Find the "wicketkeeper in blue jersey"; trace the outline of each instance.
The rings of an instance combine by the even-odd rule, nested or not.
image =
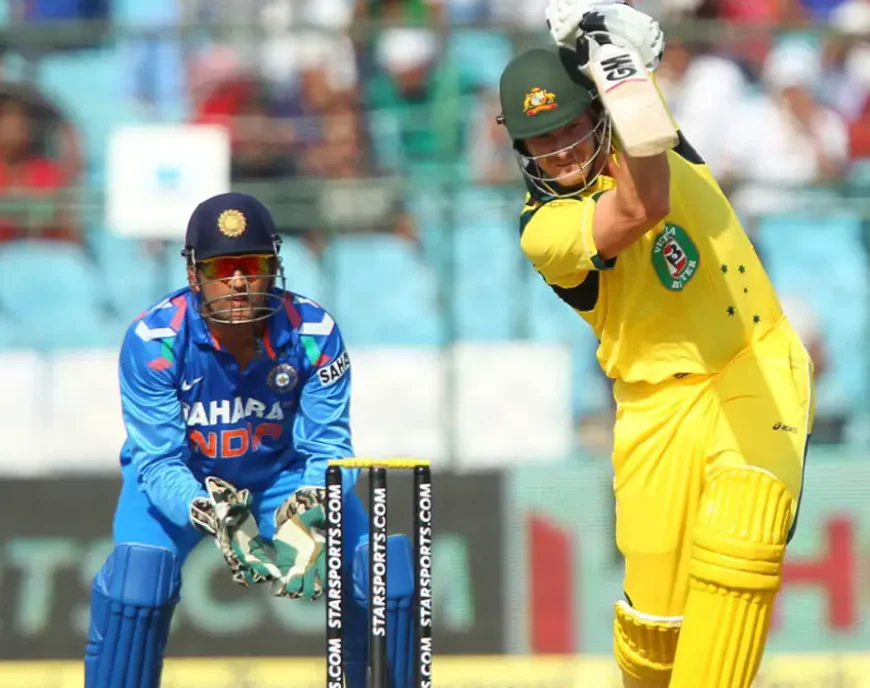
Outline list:
[[[184,253],[190,283],[146,310],[128,329],[121,349],[119,376],[127,438],[120,455],[123,482],[113,525],[115,548],[93,580],[90,627],[85,659],[86,688],[154,688],[159,686],[171,619],[180,598],[182,566],[188,554],[204,536],[211,538],[222,554],[235,581],[243,585],[268,584],[275,595],[294,600],[311,600],[321,596],[325,578],[324,519],[325,475],[328,459],[353,457],[349,417],[351,365],[337,325],[324,309],[305,297],[286,291],[279,253],[280,241],[268,210],[253,196],[231,192],[210,198],[197,206],[188,223]],[[344,522],[346,597],[344,605],[345,667],[350,688],[365,688],[366,675],[368,560],[368,516],[352,489],[359,471],[345,470]],[[388,539],[389,573],[388,657],[393,688],[411,685],[413,568],[410,540],[401,534]]]

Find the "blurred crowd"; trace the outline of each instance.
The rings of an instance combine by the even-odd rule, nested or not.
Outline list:
[[[37,239],[88,245],[95,229],[77,208],[100,183],[107,125],[135,121],[221,123],[232,133],[232,180],[286,182],[302,178],[342,180],[397,176],[426,183],[436,169],[469,186],[506,186],[506,207],[516,207],[517,166],[497,122],[499,71],[517,50],[547,40],[542,21],[545,0],[13,0],[8,0],[2,22],[0,77],[0,242]],[[863,213],[852,209],[870,181],[870,0],[635,0],[634,4],[661,20],[669,41],[657,78],[688,139],[707,161],[736,206],[781,289],[785,306],[814,355],[820,379],[833,369],[842,382],[831,384],[821,434],[836,442],[846,438],[848,409],[866,390],[849,378],[865,378],[865,360],[851,358],[870,311]],[[17,41],[16,31],[59,21],[86,22],[93,30],[80,40]],[[425,249],[424,218],[408,201],[380,228]],[[316,255],[323,247],[321,227],[292,228]],[[122,76],[114,81],[92,77],[96,64]],[[70,64],[80,64],[81,85],[68,76]],[[180,24],[198,27],[180,37],[171,31]],[[836,337],[846,337],[848,349],[837,350]],[[112,31],[138,26],[135,35]],[[772,250],[784,244],[792,254]],[[830,288],[815,289],[822,279]]]
[[[14,37],[15,25],[39,26],[39,22],[117,20],[119,25],[149,27],[154,34],[120,39],[127,68],[126,98],[144,119],[223,123],[233,132],[233,178],[269,180],[309,176],[335,179],[406,173],[419,165],[462,157],[472,181],[497,182],[516,180],[516,169],[495,121],[498,72],[515,49],[541,39],[544,0],[156,0],[144,4],[128,0],[40,1],[8,0],[3,68],[22,52],[28,64],[26,87],[16,78],[0,82],[0,185],[6,197],[46,194],[75,184],[83,167],[73,120],[81,124],[82,114],[59,111],[40,87],[40,63],[56,51],[49,38],[38,50],[28,43],[19,52]],[[635,5],[659,18],[668,31],[668,47],[658,78],[684,130],[728,189],[747,181],[784,187],[842,180],[852,162],[870,156],[870,2],[866,0],[636,0]],[[12,220],[0,226],[0,240],[37,232],[72,240],[78,233],[61,218],[44,219],[16,229]],[[225,28],[190,33],[182,42],[160,32],[179,23]],[[759,212],[783,200],[778,194],[762,199],[746,195],[747,212]],[[715,32],[692,30],[696,19],[722,22]],[[823,21],[834,34],[821,36],[813,28]],[[61,43],[66,55],[76,50]]]

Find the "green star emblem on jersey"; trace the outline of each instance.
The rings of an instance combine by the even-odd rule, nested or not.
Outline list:
[[[680,226],[668,223],[655,239],[652,252],[652,262],[657,275],[664,287],[672,291],[681,291],[696,273],[700,258],[699,251],[685,230]]]

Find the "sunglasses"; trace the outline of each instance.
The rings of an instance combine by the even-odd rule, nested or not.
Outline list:
[[[211,280],[229,279],[234,277],[237,271],[247,276],[255,276],[270,275],[272,271],[272,262],[273,256],[268,254],[250,254],[238,256],[220,256],[203,260],[198,263],[198,268],[206,279]]]

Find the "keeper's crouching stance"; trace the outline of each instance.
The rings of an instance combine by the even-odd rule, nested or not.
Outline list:
[[[276,596],[308,601],[322,596],[325,574],[325,473],[328,459],[353,457],[349,419],[351,364],[336,323],[318,304],[284,289],[276,230],[266,207],[249,195],[230,193],[207,199],[192,213],[185,244],[190,284],[147,310],[128,330],[120,355],[122,407],[128,436],[121,453],[122,486],[114,521],[114,549],[94,579],[85,667],[85,688],[158,688],[171,621],[181,593],[183,563],[204,535],[216,544],[237,583],[247,586],[267,582]],[[367,637],[368,515],[352,490],[359,471],[344,469],[344,664],[349,688],[366,687]],[[413,560],[409,538],[399,534],[388,539],[388,660],[392,688],[406,688],[412,684]]]
[[[613,379],[617,408],[613,451],[617,544],[625,559],[625,599],[615,605],[614,651],[627,688],[749,688],[757,672],[765,646],[774,600],[781,583],[784,552],[796,524],[805,454],[813,423],[813,373],[810,358],[783,313],[775,291],[733,209],[704,162],[681,133],[676,148],[651,157],[633,158],[620,149],[611,121],[581,63],[583,36],[608,34],[614,42],[634,44],[650,70],[657,66],[665,44],[658,24],[637,9],[610,3],[575,12],[583,0],[551,0],[551,30],[578,40],[557,49],[532,49],[518,56],[505,68],[500,82],[501,114],[528,188],[520,223],[521,248],[553,292],[592,327],[599,342],[598,358],[605,373]],[[565,31],[559,22],[574,21]]]

